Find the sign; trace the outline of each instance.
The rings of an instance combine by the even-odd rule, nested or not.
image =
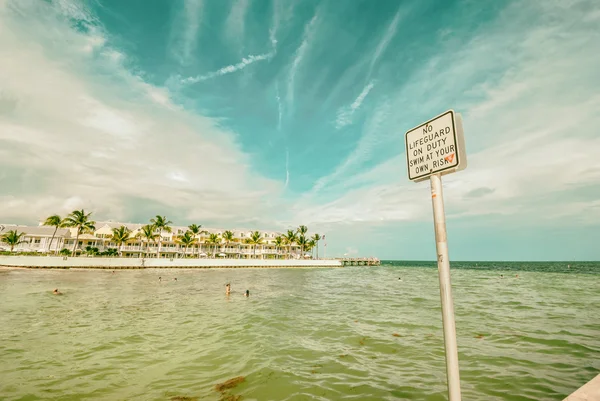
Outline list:
[[[443,175],[455,172],[466,168],[466,158],[461,115],[449,110],[418,126],[406,132],[405,137],[408,172],[409,180],[416,182],[421,181],[434,174],[439,174]]]

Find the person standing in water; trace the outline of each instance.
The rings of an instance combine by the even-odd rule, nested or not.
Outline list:
[[[57,288],[53,290],[53,294],[56,295],[62,295],[62,293],[57,289],[59,288]]]
[[[226,295],[230,295],[231,291],[231,287],[229,282],[227,285],[226,283]]]
[[[246,296],[244,297],[249,297],[250,294],[249,291],[250,290],[246,290],[244,295]]]

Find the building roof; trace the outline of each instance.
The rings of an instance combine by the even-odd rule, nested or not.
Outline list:
[[[31,226],[8,224],[0,224],[0,233],[5,233],[6,231],[15,230],[20,233],[23,232],[27,235],[47,236],[50,237],[54,234],[55,227],[47,226]],[[56,237],[61,237],[70,238],[70,231],[65,228],[59,228],[56,232]],[[4,228],[2,231],[2,226]]]

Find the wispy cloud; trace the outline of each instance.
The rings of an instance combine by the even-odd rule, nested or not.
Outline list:
[[[281,189],[280,183],[251,172],[249,156],[243,152],[234,135],[212,120],[185,110],[172,103],[168,91],[151,85],[109,57],[109,39],[104,40],[97,57],[92,58],[84,46],[90,42],[89,33],[74,30],[52,3],[17,1],[9,5],[0,1],[0,59],[4,60],[0,77],[0,185],[4,190],[0,196],[0,219],[25,222],[56,212],[63,213],[75,205],[92,209],[99,218],[146,219],[150,209],[158,209],[173,219],[203,219],[235,220],[237,225],[247,219],[248,207],[252,216],[267,215],[260,205],[265,197],[272,199]],[[218,169],[218,177],[210,174],[189,174],[194,171]],[[163,134],[177,131],[177,140]],[[236,210],[244,210],[244,215],[237,216]]]
[[[311,191],[306,195],[311,196],[320,191],[332,182],[337,180],[350,172],[356,165],[364,162],[370,157],[373,150],[378,144],[381,137],[385,135],[385,131],[381,127],[386,122],[390,109],[390,102],[385,98],[373,112],[367,121],[363,129],[363,133],[355,148],[341,164],[337,166],[332,173],[317,180]]]
[[[600,33],[592,23],[585,7],[554,7],[561,4],[521,1],[508,6],[498,19],[473,35],[472,39],[458,50],[448,48],[432,58],[399,89],[391,104],[392,110],[404,110],[400,120],[389,113],[382,125],[398,127],[398,121],[407,129],[420,121],[401,121],[407,117],[423,119],[449,106],[443,102],[455,96],[438,90],[445,85],[451,93],[467,91],[469,100],[454,105],[464,116],[469,165],[465,171],[444,177],[449,218],[484,216],[485,223],[550,225],[571,224],[600,224],[600,211],[598,207],[600,166],[594,156],[600,153],[600,141],[583,127],[599,125],[600,87],[596,72],[600,54],[591,50],[600,38]],[[327,203],[320,197],[302,199],[298,219],[335,223],[421,220],[430,216],[430,205],[426,202],[428,187],[426,183],[414,184],[407,181],[404,155],[396,156],[373,167],[365,166],[364,159],[373,158],[373,149],[395,143],[402,150],[404,129],[384,130],[386,137],[376,134],[381,129],[365,130],[354,152],[342,161],[333,172],[317,181],[312,194],[327,189],[327,193],[344,194]],[[458,61],[449,68],[443,62],[451,53]],[[485,72],[482,79],[474,85],[473,70]],[[575,29],[566,21],[584,21]],[[545,18],[532,24],[532,15]],[[583,207],[590,213],[580,213]],[[432,111],[423,114],[420,109]],[[580,0],[581,5],[590,3]]]
[[[286,148],[285,171],[286,169],[286,175],[284,187],[284,190],[288,188],[289,183],[290,179],[289,168],[289,148]]]
[[[261,61],[268,60],[273,57],[274,53],[270,52],[265,54],[257,55],[250,55],[242,59],[242,61],[236,64],[229,65],[218,70],[207,74],[201,75],[194,77],[189,77],[181,80],[181,83],[186,84],[192,84],[204,81],[224,75],[232,73],[239,71],[256,62]]]
[[[230,11],[225,24],[225,34],[233,41],[240,43],[242,43],[245,29],[245,18],[249,8],[250,0],[236,0],[233,4]]]
[[[336,122],[336,128],[339,129],[352,123],[354,114],[361,106],[363,102],[375,84],[372,80],[369,84],[364,87],[362,91],[359,95],[350,106],[344,107],[338,110]]]
[[[278,112],[277,131],[281,131],[282,126],[283,110],[283,106],[280,95],[279,87],[279,83],[277,81],[276,86],[276,97],[278,108]]]
[[[189,63],[196,46],[200,32],[204,4],[203,0],[184,0],[182,9],[175,13],[175,17],[172,22],[171,43],[170,49],[172,54],[180,63],[185,64]]]
[[[396,13],[393,19],[386,30],[384,35],[378,44],[371,60],[367,76],[367,82],[371,79],[372,72],[375,65],[384,53],[394,36],[396,32],[397,28],[402,16],[406,14],[405,6],[401,6],[401,7]]]
[[[279,0],[273,0],[273,8],[272,25],[269,31],[269,39],[272,47],[272,51],[276,51],[277,45],[277,35],[280,23],[281,13],[280,9],[281,5]]]
[[[310,43],[313,39],[315,31],[314,25],[318,19],[318,13],[315,13],[311,20],[305,25],[303,34],[302,41],[295,54],[290,71],[288,80],[287,97],[288,108],[291,110],[293,105],[294,95],[294,88],[297,71],[302,61],[305,56]]]

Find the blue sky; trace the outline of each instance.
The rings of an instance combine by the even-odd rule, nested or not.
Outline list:
[[[328,255],[372,255],[387,259],[435,259],[429,184],[408,182],[404,150],[404,131],[450,108],[463,114],[469,164],[465,171],[444,177],[451,259],[467,260],[600,260],[600,33],[600,4],[592,0],[512,0],[508,1],[438,0],[375,1],[211,0],[3,0],[0,9],[0,221],[31,224],[51,213],[64,214],[81,207],[94,211],[96,219],[142,222],[159,213],[178,223],[238,228],[283,229],[301,224],[326,235]]]

